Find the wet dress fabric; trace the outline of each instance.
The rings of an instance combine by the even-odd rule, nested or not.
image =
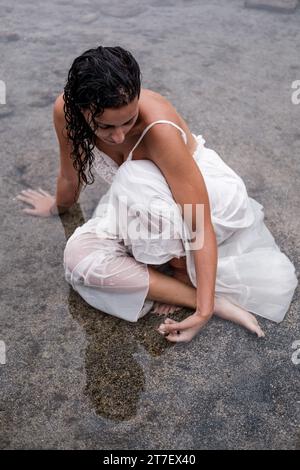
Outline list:
[[[160,169],[150,160],[132,160],[132,154],[146,133],[153,125],[164,124],[175,126],[181,133],[183,140],[187,143],[186,133],[172,121],[160,120],[148,125],[121,167],[107,155],[95,147],[93,151],[95,159],[93,165],[100,178],[109,184],[109,188],[99,201],[91,219],[76,229],[67,242],[64,252],[65,279],[87,303],[99,310],[134,323],[151,310],[154,302],[146,298],[149,288],[149,278],[148,265],[156,265],[161,272],[167,272],[169,262],[172,258],[185,256],[188,275],[193,285],[197,285],[193,253],[188,242],[190,235],[177,204],[174,200],[169,186]],[[248,311],[276,322],[281,322],[288,310],[298,282],[293,265],[287,256],[281,251],[264,222],[264,207],[248,195],[244,182],[221,158],[214,150],[205,147],[205,141],[202,136],[193,134],[198,144],[193,156],[205,181],[210,203],[211,215],[218,246],[218,259],[215,292],[216,297],[224,297]],[[161,237],[162,232],[172,236]]]

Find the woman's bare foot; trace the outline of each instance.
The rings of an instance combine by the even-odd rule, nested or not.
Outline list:
[[[255,316],[236,304],[234,304],[225,298],[223,297],[216,297],[215,299],[214,312],[216,315],[224,319],[229,320],[240,325],[244,327],[253,333],[257,334],[258,337],[264,337],[265,335],[259,325],[257,320]]]
[[[256,317],[241,307],[233,303],[224,297],[215,296],[214,314],[226,320],[231,321],[244,327],[259,337],[264,337],[265,335],[258,323]],[[192,308],[196,309],[196,303],[195,288],[190,280],[184,264],[184,260],[180,258],[181,259],[172,259],[169,263],[172,269],[172,277],[179,281],[189,286],[188,290],[191,291],[191,305],[187,308]],[[202,328],[198,325],[191,327],[188,325],[184,330],[182,329],[178,335],[175,336],[165,337],[170,340],[183,341],[190,341],[199,331]],[[184,308],[174,304],[164,304],[160,302],[156,302],[154,309],[157,313],[165,315]],[[168,330],[168,321],[164,321],[166,322],[160,325],[163,327],[166,326],[166,332],[174,331],[174,326]],[[189,305],[187,301],[185,300],[185,305]],[[193,286],[193,290],[189,288]],[[178,303],[178,295],[176,301]],[[162,330],[160,333],[164,333]]]

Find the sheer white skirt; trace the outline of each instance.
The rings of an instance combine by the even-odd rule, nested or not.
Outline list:
[[[188,248],[187,241],[190,235],[164,176],[155,164],[147,160],[124,162],[118,170],[111,186],[100,200],[91,219],[76,229],[67,242],[64,253],[65,278],[87,303],[99,310],[134,323],[151,310],[154,303],[146,298],[149,288],[148,264],[158,266],[161,271],[166,271],[168,261],[175,257],[186,257],[187,272],[192,283],[196,288],[196,278],[193,252]],[[298,282],[293,264],[279,248],[264,221],[263,206],[249,196],[242,180],[220,157],[216,152],[204,146],[204,140],[200,134],[197,138],[198,144],[194,157],[204,178],[209,196],[212,220],[218,244],[218,260],[215,296],[223,296],[253,313],[277,322],[282,321],[289,307]],[[138,207],[138,212],[134,209],[131,214],[126,213],[126,222],[122,217],[125,201],[127,208]],[[164,239],[159,235],[165,229],[173,236]],[[162,207],[170,210],[162,213]],[[148,236],[150,228],[152,236]]]

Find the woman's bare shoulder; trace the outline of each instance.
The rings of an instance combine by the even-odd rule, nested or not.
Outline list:
[[[169,114],[172,112],[176,111],[172,104],[166,97],[159,93],[149,89],[143,89],[144,95],[144,101],[145,111],[147,111],[147,117],[151,119],[152,117],[160,116],[165,113]]]
[[[150,124],[152,122],[158,120],[167,120],[172,121],[184,129],[188,131],[188,125],[172,103],[166,97],[159,93],[151,90],[146,89],[143,102],[143,112],[145,121]]]
[[[54,119],[56,120],[62,121],[65,119],[64,108],[64,103],[63,92],[59,95],[58,95],[54,103],[53,109]]]
[[[171,121],[179,126],[185,133],[187,137],[187,144],[191,154],[195,151],[197,144],[187,123],[174,106],[165,96],[151,90],[146,90],[144,102],[144,120],[147,126],[148,125],[157,120],[166,120]],[[161,134],[162,137],[166,136],[169,130],[170,138],[171,138],[175,128],[161,128],[161,131],[157,130],[157,126],[153,126],[145,137],[145,144],[151,145],[151,141],[154,135]]]

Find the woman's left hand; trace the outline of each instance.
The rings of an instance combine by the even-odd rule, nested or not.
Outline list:
[[[177,322],[169,318],[168,318],[158,327],[157,331],[161,334],[168,340],[172,342],[189,342],[202,328],[206,324],[210,318],[210,316],[201,316],[196,310],[196,312],[180,322]]]

